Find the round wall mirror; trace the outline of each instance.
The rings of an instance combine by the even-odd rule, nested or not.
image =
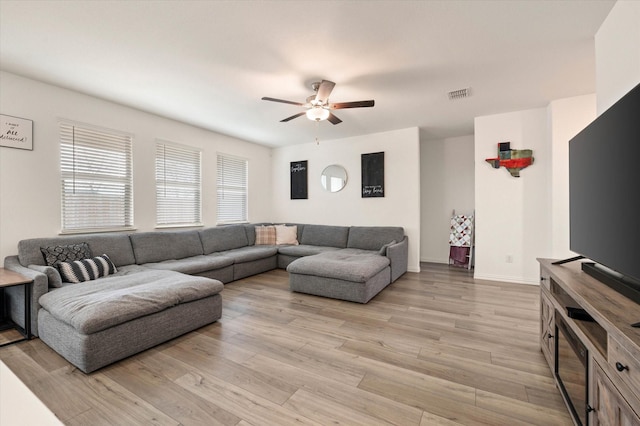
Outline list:
[[[330,165],[325,168],[322,172],[321,177],[321,183],[323,187],[326,191],[333,192],[337,192],[341,190],[346,186],[347,180],[347,172],[342,166],[338,165]]]

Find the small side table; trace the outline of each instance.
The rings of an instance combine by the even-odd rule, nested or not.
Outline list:
[[[8,329],[15,329],[23,335],[22,339],[0,344],[0,347],[20,342],[31,339],[31,285],[33,281],[16,272],[4,268],[0,268],[0,287],[4,296],[4,288],[9,287],[23,285],[24,291],[25,307],[25,327],[21,328],[8,317],[4,297],[1,300],[3,301],[0,311],[2,315],[0,318],[0,331]]]

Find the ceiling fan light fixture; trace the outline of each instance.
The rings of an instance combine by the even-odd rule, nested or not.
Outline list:
[[[326,109],[320,106],[314,106],[306,111],[306,114],[307,118],[313,121],[321,121],[325,120],[329,117],[330,113],[329,110]]]
[[[369,100],[349,102],[329,103],[329,98],[336,83],[326,80],[320,82],[316,82],[312,84],[315,94],[306,98],[306,103],[292,101],[268,97],[263,97],[262,100],[289,104],[299,106],[305,108],[305,110],[279,121],[282,122],[288,122],[296,118],[306,115],[308,119],[317,122],[327,120],[334,125],[340,124],[343,121],[330,111],[339,109],[373,107],[375,103],[374,100]]]

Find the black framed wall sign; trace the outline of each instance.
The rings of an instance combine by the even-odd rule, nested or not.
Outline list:
[[[290,183],[291,199],[308,199],[308,160],[303,161],[290,162],[290,173],[291,179]]]
[[[362,196],[362,198],[384,197],[384,152],[380,152],[376,153],[361,154]]]

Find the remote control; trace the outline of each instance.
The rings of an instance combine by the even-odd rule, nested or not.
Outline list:
[[[631,326],[636,328],[640,328],[640,322],[638,322],[631,325]]]

